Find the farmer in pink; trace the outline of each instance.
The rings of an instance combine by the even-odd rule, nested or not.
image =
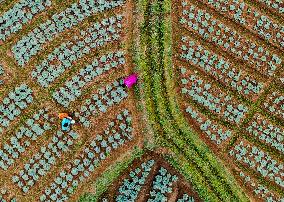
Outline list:
[[[138,75],[134,73],[134,74],[129,75],[129,76],[124,79],[124,85],[128,87],[129,88],[130,88],[137,82],[138,76]]]

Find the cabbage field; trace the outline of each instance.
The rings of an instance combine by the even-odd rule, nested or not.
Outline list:
[[[261,201],[284,201],[283,182],[284,178],[283,163],[283,144],[284,138],[283,125],[284,99],[282,86],[284,25],[283,10],[283,1],[205,0],[184,1],[174,1],[172,8],[175,12],[171,19],[173,28],[172,43],[174,72],[176,76],[177,92],[180,96],[178,100],[188,123],[199,133],[199,137],[211,148],[215,155],[224,161],[226,166],[231,172],[250,200]]]
[[[138,117],[139,113],[136,107],[134,90],[123,87],[123,78],[135,71],[132,57],[133,35],[134,2],[121,0],[70,0],[66,1],[50,0],[21,0],[19,1],[2,1],[0,8],[0,21],[1,81],[0,130],[1,134],[0,155],[0,201],[76,201],[84,191],[85,184],[100,175],[108,167],[124,156],[129,156],[134,148],[141,148],[142,136],[139,132],[140,124]],[[73,113],[74,125],[66,132],[61,130],[61,124],[57,115],[61,112]]]
[[[284,0],[0,0],[0,202],[59,202],[68,201],[89,202],[93,201],[110,202],[147,202],[242,201],[255,201],[284,202],[284,196]],[[68,113],[76,121],[65,131],[58,113]],[[125,79],[137,74],[138,80],[132,88]]]

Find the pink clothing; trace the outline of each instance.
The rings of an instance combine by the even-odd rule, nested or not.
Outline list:
[[[129,88],[130,88],[136,83],[138,78],[137,74],[133,74],[129,76],[124,79],[124,84]]]

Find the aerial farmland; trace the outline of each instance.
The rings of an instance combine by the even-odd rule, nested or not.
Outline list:
[[[0,202],[157,202],[284,202],[284,0],[0,0]]]

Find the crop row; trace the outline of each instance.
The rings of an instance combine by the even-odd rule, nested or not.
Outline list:
[[[81,0],[77,3],[74,3],[69,7],[63,11],[55,14],[48,20],[32,30],[31,32],[24,36],[12,47],[12,51],[16,60],[18,64],[22,66],[30,60],[32,56],[36,55],[43,48],[43,44],[52,41],[54,37],[60,33],[77,25],[81,22],[87,17],[91,16],[92,14],[97,13],[103,12],[109,9],[117,7],[123,5],[124,0],[112,1],[107,1],[103,0],[99,1],[92,1]]]
[[[108,71],[113,68],[120,68],[125,64],[125,60],[124,53],[125,52],[119,51],[115,52],[112,52],[102,56],[99,58],[95,58],[92,62],[92,63],[87,65],[83,68],[79,70],[79,73],[78,73],[69,80],[65,82],[65,86],[60,88],[52,94],[53,98],[59,103],[65,107],[68,107],[71,101],[72,102],[73,101],[81,95],[81,89],[89,83],[95,78],[103,73]]]
[[[202,105],[208,109],[213,113],[219,116],[232,123],[237,125],[241,123],[245,117],[248,111],[248,107],[242,104],[223,90],[214,85],[210,82],[205,80],[198,75],[197,71],[192,71],[188,69],[181,67],[181,83],[182,87],[181,90],[182,94],[186,94],[199,104]]]
[[[48,7],[51,6],[51,0],[36,0],[38,1],[30,0],[20,0],[20,1],[14,4],[14,6],[0,16],[0,40],[6,40],[11,34],[15,33],[20,30],[21,30],[23,25],[28,23],[35,15],[45,10],[47,6]]]
[[[61,75],[64,71],[72,66],[72,63],[81,58],[85,55],[90,53],[94,49],[102,46],[108,43],[112,42],[119,41],[120,36],[122,28],[121,22],[123,18],[120,14],[109,18],[105,18],[99,22],[95,23],[86,30],[82,30],[79,36],[74,36],[73,39],[67,42],[63,42],[60,46],[55,48],[52,53],[49,54],[46,59],[43,60],[41,64],[37,65],[35,70],[33,70],[31,74],[32,78],[37,79],[38,83],[43,87],[48,87],[48,85]]]
[[[255,0],[259,3],[260,3],[269,9],[273,12],[278,13],[282,16],[283,16],[284,12],[284,2],[281,0],[272,0],[274,1],[268,0]]]
[[[263,200],[264,201],[280,201],[284,200],[284,198],[280,198],[273,193],[265,186],[261,184],[260,184],[254,179],[247,174],[246,174],[242,171],[240,171],[239,174],[243,182],[246,186],[252,190],[253,190],[254,195],[259,198]]]
[[[46,201],[50,200],[57,201],[66,201],[79,185],[79,182],[82,182],[92,174],[95,170],[95,168],[99,166],[100,162],[106,159],[107,155],[111,155],[112,151],[114,151],[131,140],[132,140],[132,125],[131,116],[126,108],[125,110],[118,113],[117,117],[109,123],[108,127],[106,128],[102,134],[97,134],[94,139],[89,142],[81,153],[76,158],[73,162],[67,165],[67,168],[61,170],[61,171],[50,185],[45,189],[43,194],[40,197],[40,201]]]
[[[267,95],[266,99],[263,103],[263,107],[274,116],[275,116],[281,119],[284,119],[284,104],[283,99],[284,101],[284,97],[283,93],[282,93],[278,91],[275,91]]]
[[[39,152],[38,152],[30,159],[28,163],[24,164],[24,169],[20,170],[17,174],[12,176],[12,182],[16,184],[25,194],[35,185],[37,181],[39,181],[41,177],[45,176],[47,172],[51,170],[52,166],[55,165],[57,158],[60,158],[63,152],[67,152],[72,145],[74,140],[78,138],[78,134],[72,130],[66,134],[59,130],[58,130],[52,138],[51,142],[46,146],[41,147]]]
[[[5,170],[7,170],[15,161],[15,160],[20,158],[21,154],[25,152],[31,145],[31,143],[35,141],[46,132],[52,129],[50,124],[54,121],[48,114],[48,113],[47,109],[41,109],[33,115],[33,117],[27,119],[25,123],[21,125],[14,135],[10,138],[9,143],[7,143],[3,144],[2,149],[0,149],[0,167]]]
[[[0,104],[0,125],[3,127],[7,127],[9,126],[11,121],[12,121],[21,114],[21,110],[23,110],[27,108],[29,103],[30,104],[33,100],[32,91],[26,84],[22,84],[19,86],[15,87],[14,91],[9,92],[8,96],[4,97],[2,101],[2,104]],[[3,128],[0,128],[0,134],[3,130]]]
[[[178,178],[176,175],[172,175],[168,170],[161,166],[153,181],[151,190],[149,195],[150,195],[148,200],[147,201],[147,202],[166,201],[168,200],[167,195],[168,194],[172,193],[173,191],[172,187],[175,182],[177,182]]]
[[[274,124],[266,118],[259,114],[256,114],[254,117],[246,127],[246,131],[250,134],[255,137],[263,143],[275,148],[279,151],[284,154],[284,129]]]
[[[133,162],[134,166],[127,172],[128,174],[121,177],[114,182],[114,186],[109,189],[106,193],[102,194],[102,198],[98,201],[107,202],[111,201],[122,202],[129,201],[131,202],[138,201],[142,201],[154,202],[161,201],[194,202],[195,200],[200,201],[198,196],[191,189],[191,188],[184,184],[184,179],[178,177],[175,170],[173,170],[165,160],[155,154],[151,152],[146,152],[137,162]]]
[[[260,11],[246,3],[245,1],[241,0],[229,0],[225,1],[213,0],[202,0],[205,4],[211,7],[217,11],[230,18],[239,24],[243,26],[253,32],[258,34],[262,38],[268,41],[278,47],[284,49],[284,26],[274,20]]]
[[[284,4],[283,0],[255,0],[271,10],[272,12],[279,13],[282,17],[284,13]]]
[[[156,161],[152,159],[145,162],[144,162],[138,167],[129,173],[129,177],[124,179],[123,182],[118,189],[118,195],[117,195],[115,200],[121,202],[129,201],[133,201],[137,200],[139,192],[140,192],[146,181],[150,173],[155,162]]]
[[[4,73],[4,69],[2,65],[0,63],[0,75],[1,77]],[[0,80],[0,85],[4,84],[4,81],[2,80]]]
[[[189,6],[187,2],[183,1],[182,4],[182,8],[183,8],[181,16],[180,23],[189,29],[196,34],[200,35],[203,39],[215,44],[216,46],[221,48],[224,51],[228,51],[230,54],[239,59],[242,60],[251,66],[262,74],[266,76],[273,76],[276,69],[281,66],[282,61],[278,55],[271,53],[263,47],[257,44],[251,39],[244,38],[241,33],[238,32],[233,28],[226,25],[206,11],[201,9],[196,6],[192,5]]]
[[[264,151],[244,140],[243,140],[238,143],[230,150],[229,154],[242,164],[245,166],[250,168],[259,173],[263,177],[271,181],[276,183],[278,185],[283,188],[284,186],[284,166]]]
[[[252,98],[256,99],[263,90],[265,83],[259,82],[248,73],[243,70],[236,68],[235,65],[223,57],[219,55],[215,54],[201,45],[191,38],[184,36],[181,39],[181,52],[180,57],[185,60],[198,67],[202,71],[213,76],[216,79],[224,85],[229,87],[237,91],[243,95],[250,99]]]
[[[284,77],[282,76],[279,78],[278,78],[281,84],[284,85]]]
[[[191,106],[187,106],[186,110],[185,111],[190,115],[190,119],[191,119],[195,126],[199,127],[200,130],[215,144],[219,145],[226,141],[227,141],[232,137],[234,133],[231,130],[224,126],[220,124],[215,121],[210,120],[208,117],[203,114],[197,109]]]
[[[89,127],[90,125],[89,118],[90,116],[94,116],[100,112],[105,113],[108,109],[116,104],[120,103],[120,102],[128,97],[127,91],[120,85],[124,83],[122,79],[114,81],[112,84],[108,84],[104,87],[100,88],[97,93],[91,95],[91,98],[85,100],[85,103],[81,106],[80,111],[75,113],[75,117],[77,117],[84,127]]]
[[[194,197],[192,197],[185,193],[186,194],[183,194],[182,198],[180,198],[176,201],[179,202],[194,202],[194,200],[195,202]]]
[[[12,196],[11,192],[6,189],[8,188],[0,188],[0,201],[3,202],[17,202],[16,198],[13,196]]]
[[[277,79],[276,83],[280,85],[282,88],[284,85],[284,71],[280,71],[278,77],[277,75]]]

